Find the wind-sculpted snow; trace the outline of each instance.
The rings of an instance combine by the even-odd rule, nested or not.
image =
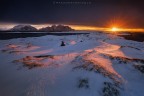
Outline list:
[[[59,36],[54,36],[50,35],[46,36],[30,38],[22,38],[7,40],[0,40],[0,56],[2,64],[0,66],[0,78],[2,83],[0,87],[1,92],[0,95],[7,96],[143,96],[144,94],[143,90],[144,76],[143,77],[144,69],[144,46],[143,42],[138,42],[124,39],[115,35],[97,32],[96,33],[84,34],[79,35]],[[62,40],[65,46],[61,46]],[[26,69],[30,69],[29,71]],[[9,90],[9,92],[5,91]]]
[[[19,45],[11,44],[5,45],[5,47],[1,49],[1,52],[11,53],[9,54],[14,53],[18,53],[16,54],[20,53],[24,53],[27,52],[40,48],[39,46],[34,46],[30,43],[28,43],[23,45]]]
[[[76,69],[83,69],[88,71],[92,71],[98,73],[100,73],[104,76],[109,78],[113,80],[115,84],[119,84],[125,82],[121,79],[123,78],[113,69],[112,64],[110,60],[105,58],[98,53],[94,51],[93,51],[91,52],[90,52],[82,56],[76,58],[72,63],[76,64],[76,67],[72,68],[75,70]]]

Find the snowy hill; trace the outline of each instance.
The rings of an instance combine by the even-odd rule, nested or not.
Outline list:
[[[111,34],[94,32],[89,34],[72,35],[66,36],[56,36],[50,35],[39,37],[34,37],[22,38],[6,40],[0,40],[0,56],[1,60],[0,69],[0,88],[1,92],[0,95],[5,96],[144,96],[143,86],[144,82],[144,42],[138,42],[130,40],[125,40],[124,38]],[[9,90],[9,92],[6,91]]]
[[[30,25],[24,25],[26,24],[22,25],[17,25],[10,29],[4,30],[2,31],[10,32],[8,31],[17,32],[64,32],[73,31],[75,30],[70,27],[65,25],[54,25],[46,27],[40,28],[42,29],[37,29],[34,27]]]
[[[71,27],[63,25],[52,25],[50,28],[49,26],[44,28],[39,29],[39,31],[46,32],[62,32],[69,31],[73,31],[75,30],[71,28]]]
[[[36,31],[38,30],[34,27],[30,25],[17,25],[15,26],[11,29],[9,30],[12,31],[16,31],[14,32],[21,31],[23,32],[24,30],[24,32],[27,31]]]

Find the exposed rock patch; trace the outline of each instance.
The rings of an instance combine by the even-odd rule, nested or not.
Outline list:
[[[75,59],[72,63],[78,66],[74,67],[73,66],[73,70],[81,69],[84,70],[92,72],[100,73],[101,74],[105,77],[107,77],[113,80],[115,84],[119,85],[120,84],[122,83],[121,78],[114,72],[108,71],[110,70],[105,69],[105,67],[101,66],[102,65],[98,62],[93,60],[87,60],[82,57],[77,57],[76,60]]]
[[[120,96],[119,90],[116,88],[118,87],[113,84],[109,82],[104,82],[103,95],[104,96]]]
[[[144,73],[144,65],[136,64],[133,65],[133,66],[142,73]]]
[[[82,78],[84,79],[80,79],[78,83],[78,88],[89,88],[89,82],[88,78]]]
[[[103,55],[111,59],[112,60],[118,60],[120,64],[121,63],[125,63],[126,64],[128,62],[138,62],[144,64],[144,59],[130,58],[117,56],[113,56],[108,54],[105,54]]]
[[[43,60],[48,59],[54,59],[54,56],[52,55],[41,55],[39,56],[27,56],[23,58],[18,60],[14,60],[13,63],[22,63],[22,64],[30,69],[37,67],[41,67],[45,65],[45,62],[44,64]],[[52,62],[48,62],[50,63],[47,65],[52,65],[50,64],[57,65]]]

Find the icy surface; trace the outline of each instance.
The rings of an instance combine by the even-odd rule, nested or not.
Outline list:
[[[79,35],[59,36],[54,36],[50,35],[46,36],[29,38],[22,38],[6,40],[0,40],[0,57],[1,61],[0,66],[0,96],[144,96],[143,86],[144,82],[144,46],[144,42],[138,42],[130,40],[126,40],[121,37],[116,36],[111,34],[101,33],[95,32],[97,33],[83,34]],[[62,41],[65,43],[65,46],[60,46]]]

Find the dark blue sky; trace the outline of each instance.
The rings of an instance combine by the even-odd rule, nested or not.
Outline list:
[[[56,24],[72,24],[81,25],[100,26],[108,26],[109,23],[112,22],[118,23],[122,25],[122,27],[143,27],[144,29],[144,5],[143,7],[144,2],[143,0],[2,0],[0,3],[0,22],[20,23],[40,24],[49,24],[47,23]],[[64,1],[69,2],[67,1],[72,1],[72,4],[57,4],[53,2],[66,2]],[[82,2],[79,4],[73,4],[76,2]],[[84,2],[89,3],[87,4],[83,4]]]

